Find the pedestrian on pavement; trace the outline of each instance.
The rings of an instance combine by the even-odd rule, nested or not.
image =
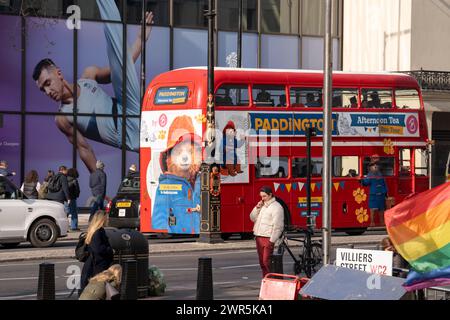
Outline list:
[[[284,211],[282,206],[276,200],[273,194],[272,188],[269,186],[265,186],[260,189],[261,202],[260,200],[250,214],[250,218],[254,223],[253,231],[256,238],[256,246],[263,277],[270,272],[270,258],[273,252],[275,244],[281,237],[284,227]]]
[[[59,167],[58,174],[54,175],[56,176],[51,177],[48,183],[48,188],[47,199],[59,202],[62,204],[70,199],[68,184],[67,177],[67,167],[63,165]]]
[[[20,189],[28,199],[38,199],[39,195],[37,190],[40,190],[41,184],[40,186],[38,174],[36,170],[30,170],[32,171],[28,172],[22,185]]]
[[[107,291],[107,287],[108,285],[112,286],[115,290],[120,291],[120,286],[122,274],[122,267],[118,264],[114,264],[106,270],[98,274],[90,279],[88,285],[84,289],[82,293],[79,298],[79,300],[105,300],[108,298]]]
[[[6,176],[4,177],[15,176],[16,174],[16,172],[9,172],[8,169],[8,164],[6,160],[1,160],[0,163],[0,176]]]
[[[81,291],[87,286],[90,278],[109,268],[113,261],[113,250],[110,244],[104,228],[108,222],[108,214],[101,210],[98,210],[93,216],[89,224],[85,241],[89,255],[83,266],[81,277],[80,287]]]
[[[45,199],[47,198],[48,190],[48,185],[50,180],[55,174],[53,170],[48,170],[47,175],[40,187],[38,192],[39,196],[39,199]]]
[[[79,231],[78,224],[78,215],[77,200],[80,194],[80,189],[79,184],[77,179],[79,176],[78,171],[74,168],[70,168],[67,173],[67,177],[70,197],[68,209],[69,209],[69,213],[71,217],[71,231]]]
[[[361,185],[370,187],[369,196],[370,222],[370,228],[375,226],[374,218],[376,211],[379,215],[380,224],[384,226],[384,222],[385,200],[388,192],[386,183],[384,178],[379,169],[380,166],[378,161],[375,159],[379,159],[377,155],[373,155],[370,163],[369,164],[369,172],[366,177],[361,180]]]
[[[104,201],[106,194],[106,187],[107,179],[106,174],[104,171],[104,163],[99,160],[96,163],[96,169],[90,176],[90,187],[92,191],[92,194],[95,199],[95,201],[92,206],[90,212],[90,220],[92,217],[97,210],[104,210]]]
[[[392,251],[393,253],[393,262],[392,266],[393,268],[402,269],[410,269],[410,266],[408,262],[400,255],[391,241],[389,237],[386,237],[381,240],[381,249],[384,251]],[[393,270],[394,275],[402,278],[406,278],[408,273],[407,271],[399,270]]]

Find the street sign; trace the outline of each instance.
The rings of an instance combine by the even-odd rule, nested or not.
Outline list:
[[[370,273],[374,273],[384,275],[392,276],[393,251],[371,250],[352,249],[344,248],[337,248],[336,255],[336,260],[335,265],[341,267],[364,271]]]

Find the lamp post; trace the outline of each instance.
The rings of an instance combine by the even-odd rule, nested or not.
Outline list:
[[[215,165],[213,159],[214,151],[216,147],[215,134],[215,117],[214,94],[214,25],[216,13],[215,12],[215,0],[209,0],[209,5],[208,12],[204,14],[208,19],[208,94],[206,118],[206,123],[207,129],[205,135],[204,147],[207,152],[205,152],[207,159],[204,158],[200,168],[201,174],[201,217],[199,242],[215,243],[223,241],[220,236],[220,193],[216,193],[217,186],[213,181],[212,169]],[[220,188],[220,179],[219,181],[219,190]]]
[[[323,264],[325,265],[330,264],[331,230],[331,206],[332,202],[331,195],[331,186],[332,184],[331,173],[332,125],[331,101],[332,93],[332,45],[331,30],[332,8],[332,0],[325,0],[325,29],[324,62],[324,108],[323,121],[324,125],[323,134],[323,157],[324,161],[323,174],[323,218],[322,229],[323,251]]]

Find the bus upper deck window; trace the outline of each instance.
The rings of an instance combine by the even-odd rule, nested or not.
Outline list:
[[[392,91],[384,89],[362,89],[361,104],[361,108],[392,108]]]
[[[333,91],[332,106],[334,108],[357,108],[358,106],[357,99],[358,93],[357,89],[334,89]]]
[[[254,85],[252,90],[253,98],[253,103],[257,106],[265,107],[263,106],[272,107],[286,107],[286,98],[285,87],[278,85]]]
[[[220,86],[217,90],[215,94],[215,104],[218,106],[249,106],[249,100],[248,87],[249,86],[245,85],[225,84]]]
[[[420,103],[419,94],[417,90],[413,89],[404,89],[406,90],[400,89],[402,90],[396,90],[395,93],[396,106],[397,108],[406,109],[420,109]]]
[[[296,107],[322,107],[322,88],[290,88],[290,100],[291,106]]]

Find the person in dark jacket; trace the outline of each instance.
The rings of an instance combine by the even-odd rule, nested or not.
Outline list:
[[[85,241],[89,254],[87,259],[83,266],[81,275],[80,290],[84,290],[88,283],[90,278],[109,268],[113,261],[113,250],[110,244],[104,228],[107,224],[108,220],[108,214],[101,210],[98,210],[93,216],[89,225]]]
[[[59,202],[62,204],[70,199],[68,183],[67,178],[67,166],[60,166],[58,174],[50,179],[48,187],[47,199]],[[52,185],[55,189],[52,189]]]
[[[26,175],[25,180],[21,187],[21,190],[25,195],[28,199],[38,199],[38,189],[39,191],[41,186],[40,186],[38,174],[36,170],[32,170]]]
[[[104,163],[99,160],[96,163],[96,169],[90,176],[90,182],[89,180],[91,191],[92,189],[92,194],[95,199],[95,201],[92,206],[90,212],[90,220],[92,217],[97,210],[103,210],[104,206],[104,201],[106,194],[106,187],[107,179],[106,174],[104,171]]]
[[[75,168],[70,168],[67,173],[67,177],[69,189],[69,193],[70,197],[68,208],[69,208],[69,213],[71,217],[71,231],[79,231],[78,224],[78,218],[77,199],[80,194],[80,189],[79,184],[77,178],[80,176]]]
[[[8,169],[8,164],[6,160],[1,160],[0,163],[0,176],[4,176],[6,177],[10,176],[14,176],[17,174],[14,172],[9,172]]]

